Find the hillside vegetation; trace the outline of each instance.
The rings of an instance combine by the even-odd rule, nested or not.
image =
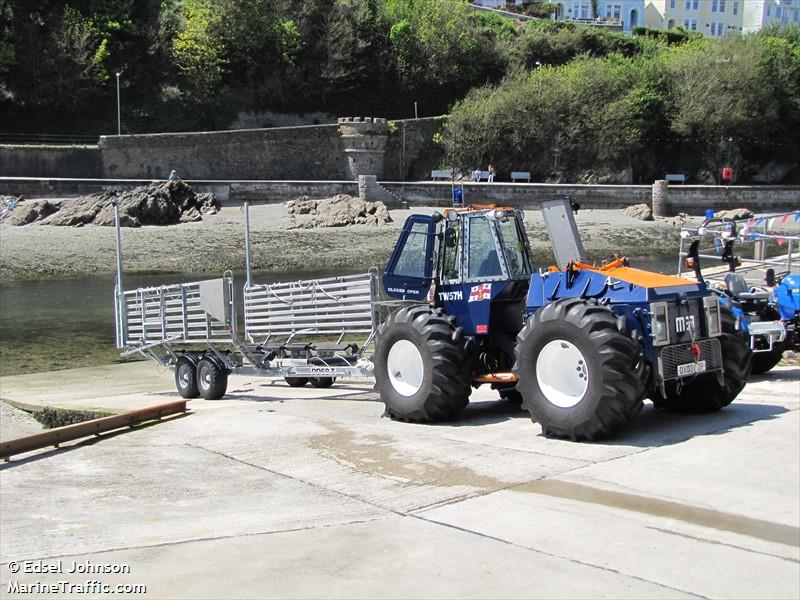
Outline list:
[[[640,30],[633,36],[547,21],[521,23],[470,8],[463,0],[0,0],[0,131],[97,134],[116,130],[116,72],[120,72],[124,132],[135,133],[227,128],[240,113],[278,112],[409,117],[418,103],[420,115],[452,114],[435,139],[447,150],[447,163],[466,169],[494,160],[500,174],[512,169],[532,170],[537,180],[645,181],[660,173],[679,170],[712,181],[722,163],[731,161],[743,181],[768,168],[771,180],[797,179],[800,129],[800,35],[797,28],[767,31],[743,38],[704,41],[694,34]]]

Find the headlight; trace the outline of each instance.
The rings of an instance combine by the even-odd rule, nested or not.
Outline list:
[[[703,302],[708,330],[708,336],[713,337],[721,335],[721,318],[719,298],[715,295],[704,297]]]
[[[669,330],[667,320],[667,303],[651,303],[651,334],[653,338],[653,345],[658,346],[669,344],[670,338]]]

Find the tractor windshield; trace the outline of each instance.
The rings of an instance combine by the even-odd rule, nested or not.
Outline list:
[[[506,257],[510,276],[513,279],[521,278],[528,279],[532,271],[530,258],[528,254],[521,229],[521,224],[516,217],[510,216],[498,222],[498,227]]]

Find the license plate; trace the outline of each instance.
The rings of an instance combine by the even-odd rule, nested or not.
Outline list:
[[[679,365],[677,368],[677,375],[681,377],[686,376],[692,375],[706,371],[706,361],[701,359],[701,361]]]

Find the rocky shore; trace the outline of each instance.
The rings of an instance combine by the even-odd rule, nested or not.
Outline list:
[[[410,213],[431,213],[435,208],[417,206],[412,210],[391,210],[392,222],[378,227],[358,224],[345,227],[304,229],[301,222],[312,215],[291,215],[300,227],[288,230],[284,228],[290,218],[283,203],[253,206],[250,211],[253,267],[279,272],[291,272],[365,268],[384,265],[396,242],[398,231]],[[244,269],[244,238],[241,210],[237,207],[223,207],[218,213],[203,215],[202,221],[163,226],[146,226],[122,229],[124,267],[127,272],[196,272],[216,275],[228,269]],[[63,227],[42,224],[18,226],[0,222],[0,280],[26,279],[108,272],[115,271],[114,228],[101,226]],[[625,215],[622,210],[581,210],[576,218],[589,258],[601,260],[620,253],[632,257],[676,257],[679,238],[679,224],[675,219],[644,221]],[[553,261],[549,238],[539,211],[527,211],[525,221],[537,265],[544,266]]]

